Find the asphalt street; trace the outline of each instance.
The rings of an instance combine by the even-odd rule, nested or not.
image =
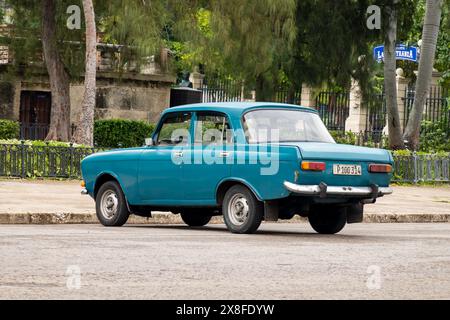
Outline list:
[[[0,299],[245,299],[435,299],[450,298],[450,224],[365,224],[348,226],[341,234],[333,236],[316,235],[306,223],[293,224],[264,224],[256,235],[235,235],[228,233],[222,224],[193,230],[180,225],[136,225],[119,228],[105,228],[98,225],[55,225],[51,226],[25,225],[0,226]]]

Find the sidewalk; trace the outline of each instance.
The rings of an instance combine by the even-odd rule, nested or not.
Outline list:
[[[22,224],[97,223],[94,202],[89,196],[80,195],[81,188],[78,181],[36,181],[0,180],[0,224]],[[442,186],[436,187],[426,186],[417,187],[394,187],[394,194],[379,199],[376,204],[365,206],[365,222],[450,222],[450,186]],[[166,224],[182,223],[179,216],[158,212],[151,219],[136,217],[131,218],[129,223],[162,223]],[[216,218],[214,222],[221,222],[221,218]],[[295,219],[291,221],[299,221],[302,219]]]

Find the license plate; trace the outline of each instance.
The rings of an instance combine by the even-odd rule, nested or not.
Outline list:
[[[342,175],[361,176],[362,174],[362,169],[361,165],[346,165],[337,164],[333,165],[333,174],[336,175]]]

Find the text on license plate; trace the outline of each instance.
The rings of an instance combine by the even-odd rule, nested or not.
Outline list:
[[[362,169],[361,165],[346,165],[337,164],[333,165],[333,174],[338,175],[353,175],[358,176],[362,175]]]

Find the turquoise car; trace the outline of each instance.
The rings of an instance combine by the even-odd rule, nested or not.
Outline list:
[[[95,199],[98,219],[105,226],[123,226],[131,214],[150,218],[152,211],[167,211],[180,215],[186,224],[193,227],[205,226],[212,217],[222,215],[228,229],[234,233],[254,233],[263,221],[277,221],[281,219],[291,219],[296,215],[307,217],[314,230],[322,234],[335,234],[342,230],[346,224],[362,222],[364,205],[375,203],[376,199],[393,192],[389,186],[393,162],[391,154],[385,150],[336,144],[315,110],[300,106],[272,103],[206,103],[176,107],[164,111],[154,133],[142,147],[98,153],[85,158],[82,162],[84,194],[88,194]]]

